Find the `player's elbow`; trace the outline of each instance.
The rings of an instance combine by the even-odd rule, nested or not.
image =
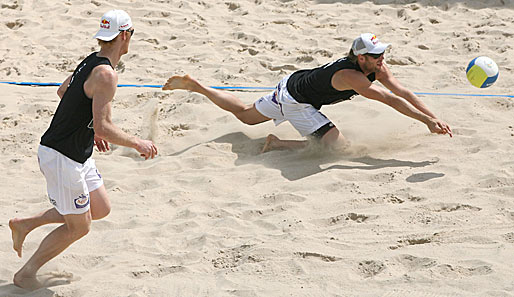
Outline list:
[[[59,97],[60,98],[62,99],[63,95],[64,97],[65,89],[61,87],[59,89],[58,87],[57,94]]]
[[[96,123],[95,121],[93,124],[93,127],[95,135],[103,139],[106,139],[108,134],[108,129],[107,129],[105,124],[101,123]]]

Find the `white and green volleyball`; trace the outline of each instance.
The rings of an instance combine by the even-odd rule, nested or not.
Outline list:
[[[499,70],[497,65],[491,58],[484,56],[479,56],[471,61],[468,65],[466,72],[467,78],[472,85],[479,88],[485,88],[491,86],[497,79],[499,74]]]

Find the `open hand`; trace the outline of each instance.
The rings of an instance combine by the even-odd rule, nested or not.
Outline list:
[[[449,134],[450,137],[453,137],[452,131],[449,125],[443,121],[435,118],[436,119],[431,119],[427,125],[429,129],[432,133],[443,134]]]

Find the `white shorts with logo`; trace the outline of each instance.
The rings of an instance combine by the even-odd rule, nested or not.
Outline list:
[[[103,185],[103,180],[96,167],[94,159],[90,158],[83,164],[77,162],[65,156],[59,152],[46,146],[40,145],[38,151],[38,158],[40,169],[47,181],[47,190],[50,201],[61,215],[76,214],[81,214],[87,212],[90,207],[90,197],[89,193],[97,189]]]
[[[263,115],[274,120],[275,126],[285,121],[289,121],[293,126],[303,137],[311,134],[330,122],[330,120],[317,109],[310,104],[297,102],[290,94],[287,89],[287,81],[290,77],[287,76],[281,80],[273,92],[262,97],[255,102],[256,109]]]

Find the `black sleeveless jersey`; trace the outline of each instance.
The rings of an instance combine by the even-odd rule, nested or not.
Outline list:
[[[310,104],[319,110],[323,105],[333,104],[344,100],[348,100],[359,93],[352,90],[339,91],[333,88],[331,81],[333,75],[338,71],[344,69],[354,69],[363,73],[358,63],[353,63],[345,57],[317,68],[297,71],[290,76],[287,83],[287,87],[288,91],[297,102]],[[367,77],[372,83],[375,79],[375,73],[371,73]]]
[[[88,98],[84,91],[84,84],[93,69],[99,65],[111,65],[109,59],[104,57],[97,57],[97,52],[90,55],[80,63],[73,73],[69,84],[59,104],[49,127],[42,137],[40,144],[52,148],[73,160],[80,163],[84,163],[92,154],[94,139],[92,103],[92,98]]]

